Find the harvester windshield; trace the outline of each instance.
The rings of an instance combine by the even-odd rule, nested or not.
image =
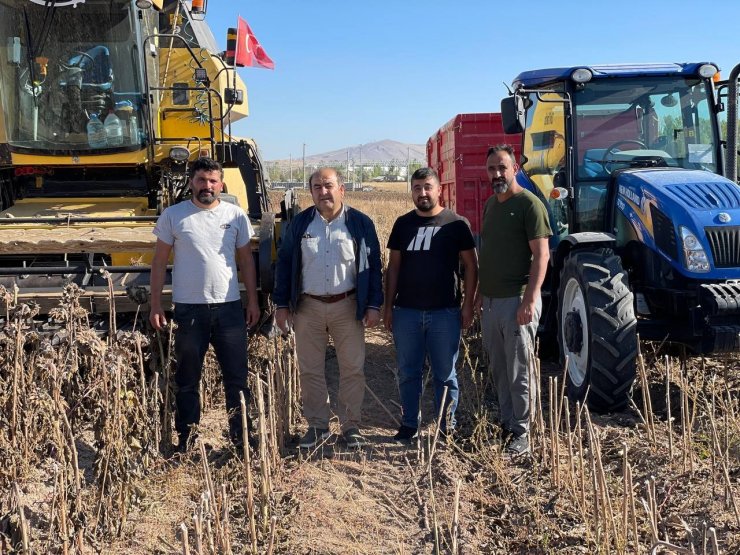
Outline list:
[[[143,76],[138,46],[134,4],[129,0],[82,0],[78,3],[37,0],[0,0],[0,35],[7,40],[0,50],[0,102],[2,106],[2,126],[11,150],[19,152],[84,154],[100,152],[139,149],[141,144]]]
[[[642,77],[638,79],[596,79],[587,83],[573,93],[576,150],[579,180],[603,180],[615,170],[637,165],[679,167],[689,169],[705,169],[713,172],[717,171],[717,136],[712,121],[711,105],[706,81],[695,78],[663,77],[648,78]]]

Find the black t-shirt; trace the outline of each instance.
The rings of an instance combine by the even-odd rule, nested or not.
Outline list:
[[[387,245],[388,249],[401,251],[401,258],[396,299],[386,299],[396,306],[425,310],[459,307],[461,297],[459,267],[459,252],[475,248],[474,240],[467,221],[447,208],[435,216],[423,218],[412,211],[398,218],[394,224]]]

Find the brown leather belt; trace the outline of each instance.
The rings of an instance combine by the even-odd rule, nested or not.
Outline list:
[[[326,303],[334,303],[344,299],[355,293],[356,289],[352,289],[343,293],[332,295],[316,295],[304,293],[304,295],[313,299]]]

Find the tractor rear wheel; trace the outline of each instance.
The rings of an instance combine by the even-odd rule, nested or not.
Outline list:
[[[636,374],[637,339],[633,295],[629,287],[627,275],[622,266],[620,258],[610,249],[601,248],[594,250],[576,250],[568,256],[561,272],[558,296],[558,341],[563,359],[568,358],[567,385],[568,396],[572,402],[583,401],[588,391],[588,406],[596,412],[603,413],[621,410],[628,404],[631,387]]]

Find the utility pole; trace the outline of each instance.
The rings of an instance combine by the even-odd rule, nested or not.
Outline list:
[[[305,157],[306,143],[303,143],[303,188],[306,189],[306,164]]]
[[[410,147],[407,147],[407,154],[406,169],[407,193],[411,191],[410,180]]]
[[[346,162],[345,177],[344,175],[345,180],[349,180],[349,169],[350,155],[350,151],[348,147],[346,154]]]
[[[359,187],[361,191],[362,189],[363,177],[362,154],[362,144],[360,144],[359,147],[359,154],[360,168]]]
[[[292,182],[293,182],[292,162],[292,153],[288,156],[290,156],[289,161],[289,181]]]

